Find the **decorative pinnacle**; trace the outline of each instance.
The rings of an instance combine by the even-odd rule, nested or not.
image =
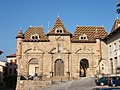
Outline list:
[[[21,27],[19,31],[18,32],[18,36],[17,34],[16,38],[23,38],[24,37],[22,31]]]

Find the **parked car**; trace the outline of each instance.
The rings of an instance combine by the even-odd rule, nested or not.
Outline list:
[[[120,88],[94,88],[91,90],[120,90]]]
[[[113,77],[109,77],[108,82],[108,86],[120,86],[120,76],[111,76]]]
[[[107,85],[108,85],[108,77],[102,77],[96,80],[95,81],[96,85],[102,85],[100,86]]]

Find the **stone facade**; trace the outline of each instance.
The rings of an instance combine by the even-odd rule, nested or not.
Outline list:
[[[72,77],[89,76],[93,76],[97,74],[102,74],[100,73],[109,74],[108,69],[107,50],[105,42],[104,43],[103,38],[107,36],[107,32],[105,31],[104,27],[100,26],[78,26],[75,31],[73,35],[66,30],[62,22],[59,17],[58,17],[53,28],[48,34],[44,34],[43,27],[29,27],[27,31],[23,34],[21,29],[19,32],[16,38],[17,38],[17,50],[16,54],[18,62],[18,76],[23,76],[27,80],[29,75],[34,76],[35,74],[45,76],[46,78],[53,77],[57,77],[61,76],[66,77]]]
[[[15,89],[18,90],[37,90],[42,87],[45,87],[51,84],[51,81],[34,81],[28,80],[30,81],[26,80],[18,80],[17,82],[17,86],[19,86]]]

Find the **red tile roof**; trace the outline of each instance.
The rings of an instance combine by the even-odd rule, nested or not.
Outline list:
[[[104,27],[100,26],[77,26],[76,30],[75,31],[72,39],[70,40],[73,42],[95,42],[96,37],[97,38],[101,38],[102,39],[108,35],[108,34],[105,29]],[[78,38],[82,35],[84,34],[88,37],[87,38],[86,40],[81,40]]]
[[[29,27],[27,31],[25,32],[23,41],[49,41],[43,30],[43,27]],[[31,35],[35,35],[33,34],[38,34],[39,35],[39,39],[31,39]]]
[[[52,27],[52,31],[51,31],[46,35],[59,35],[57,34],[64,35],[70,35],[72,34],[68,32],[65,28],[60,18],[61,17],[58,17],[55,23],[53,29]],[[55,33],[55,31],[57,27],[62,27],[64,32],[65,33],[60,33],[62,34],[58,33]]]
[[[7,58],[12,57],[16,57],[16,54],[13,54],[6,56]]]

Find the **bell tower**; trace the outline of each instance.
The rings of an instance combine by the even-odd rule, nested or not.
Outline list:
[[[22,41],[24,37],[22,33],[22,30],[20,29],[17,36],[16,37],[17,41],[16,50],[16,56],[18,60],[20,59],[22,52]]]

